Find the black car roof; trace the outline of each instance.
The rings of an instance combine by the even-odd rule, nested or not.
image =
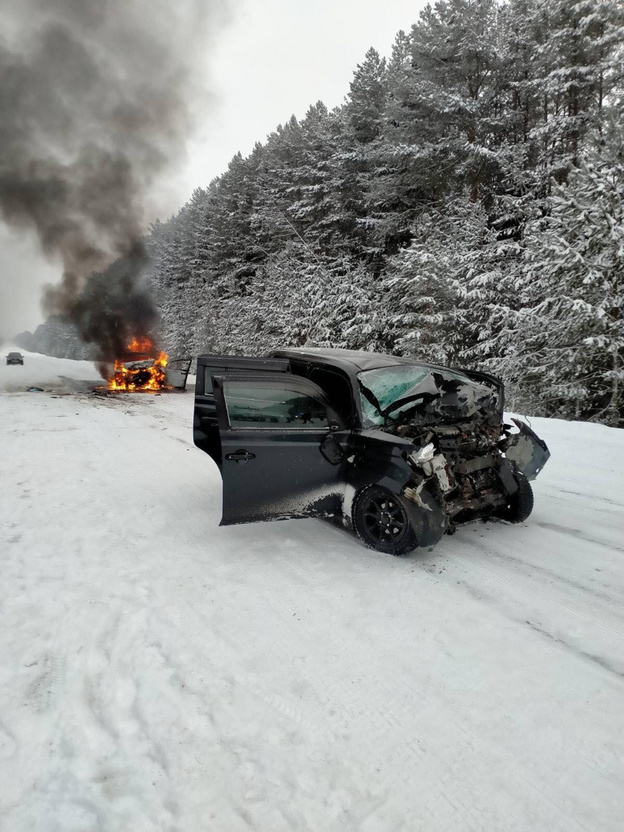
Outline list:
[[[374,352],[360,351],[337,348],[291,348],[276,350],[271,354],[276,357],[293,358],[308,360],[319,360],[323,363],[357,371],[356,372],[400,365],[407,365],[429,367],[433,369],[445,369],[425,362],[420,362],[415,359]]]

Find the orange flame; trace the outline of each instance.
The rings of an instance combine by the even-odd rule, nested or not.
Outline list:
[[[134,337],[127,346],[128,352],[138,354],[149,354],[152,352],[154,345],[151,339],[147,337],[141,338]]]
[[[114,391],[130,392],[153,391],[159,391],[167,387],[165,370],[168,359],[167,353],[161,351],[154,359],[154,345],[150,338],[143,338],[139,339],[135,337],[127,346],[127,352],[137,357],[129,361],[116,360],[112,377],[108,381],[108,389]]]

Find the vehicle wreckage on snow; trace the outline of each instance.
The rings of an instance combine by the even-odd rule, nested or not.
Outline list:
[[[550,456],[545,443],[519,419],[504,423],[504,386],[498,378],[482,372],[445,368],[391,355],[336,349],[283,349],[265,358],[207,355],[198,357],[194,417],[194,443],[217,463],[223,479],[223,513],[220,525],[304,517],[336,517],[372,549],[401,556],[419,546],[432,546],[461,523],[495,516],[511,522],[523,522],[533,510],[533,494],[529,481],[535,478]]]

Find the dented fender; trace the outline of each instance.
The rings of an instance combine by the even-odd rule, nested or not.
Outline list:
[[[542,469],[550,457],[550,452],[545,442],[537,436],[533,430],[524,422],[512,417],[512,422],[519,428],[519,434],[513,434],[509,437],[505,454],[508,459],[515,463],[518,469],[525,475],[528,480],[534,480]]]

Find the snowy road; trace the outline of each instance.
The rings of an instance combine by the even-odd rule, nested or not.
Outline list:
[[[191,445],[192,394],[98,398],[87,392],[96,379],[92,365],[26,354],[25,367],[0,367],[0,829],[4,832],[201,832],[307,832],[358,831],[621,832],[624,821],[624,432],[593,425],[533,420],[554,455],[536,485],[536,510],[519,528],[495,523],[467,526],[432,550],[397,559],[367,550],[346,534],[316,520],[220,528],[220,481],[213,463]],[[24,392],[35,383],[45,392]]]

